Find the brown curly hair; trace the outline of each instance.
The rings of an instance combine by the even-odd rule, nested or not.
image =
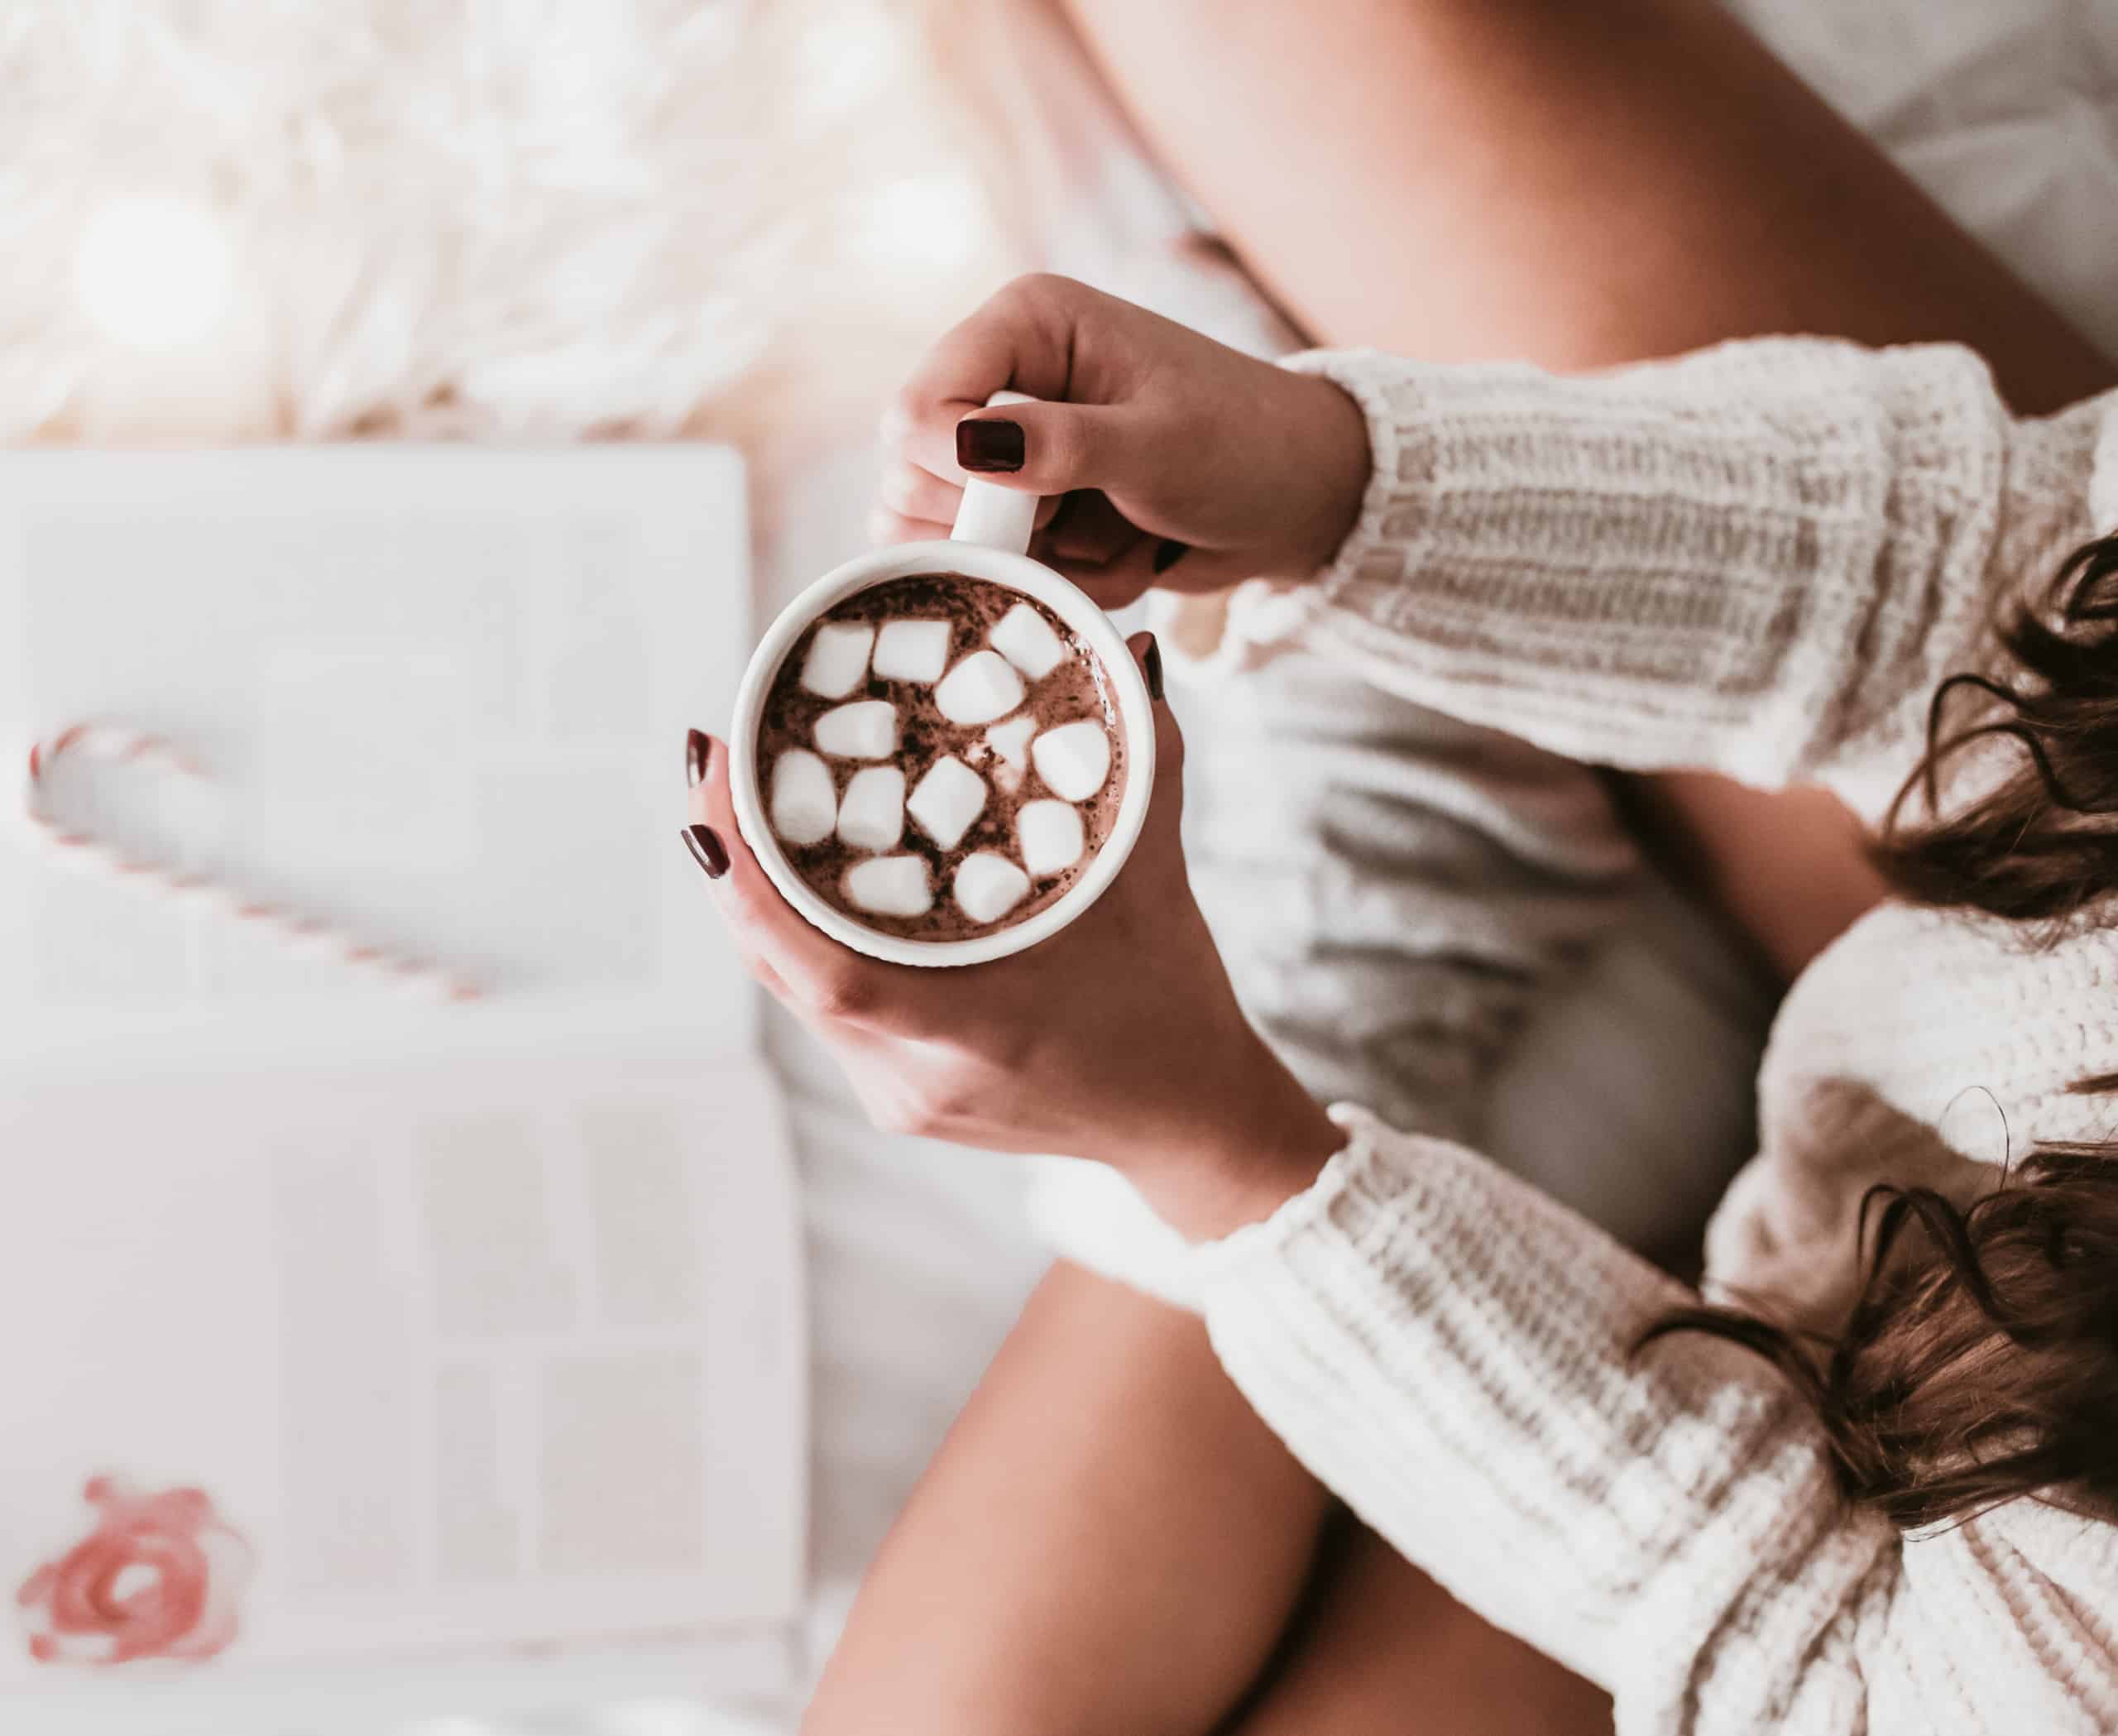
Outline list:
[[[2106,1513],[2118,1508],[2118,1142],[2039,1146],[1989,1195],[1965,1207],[1923,1186],[1872,1188],[1861,1212],[1863,1283],[1851,1317],[1836,1340],[1823,1340],[1753,1314],[1717,1307],[1688,1308],[1658,1321],[1639,1342],[1685,1331],[1707,1331],[1758,1352],[1782,1371],[1820,1419],[1847,1494],[1908,1527],[1960,1518],[2021,1495]],[[2102,914],[2098,908],[2118,887],[2118,535],[2083,546],[2063,564],[2047,597],[2012,607],[1996,630],[2015,667],[2008,682],[1960,674],[1941,684],[1930,708],[1927,753],[1890,808],[1874,857],[1899,894],[1917,904],[1980,912],[2025,925],[2025,942],[2049,944]],[[1971,743],[1998,736],[2017,745],[2024,763],[1959,813],[1943,813],[1938,794],[1942,768]],[[2118,1091],[2118,1073],[2081,1080],[2073,1089],[2089,1094]],[[1949,713],[1967,696],[1982,701],[1970,720],[1951,727]]]

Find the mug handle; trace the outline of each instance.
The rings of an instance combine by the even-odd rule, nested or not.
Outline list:
[[[968,477],[950,540],[1020,554],[1027,553],[1040,499],[1037,495]],[[1004,389],[991,395],[986,401],[987,407],[1036,401],[1028,395]]]

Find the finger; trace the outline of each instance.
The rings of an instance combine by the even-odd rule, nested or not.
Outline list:
[[[1038,399],[1066,396],[1075,310],[1095,293],[1061,278],[1039,276],[1018,279],[1004,287],[935,343],[908,381],[884,420],[885,446],[938,477],[957,478],[953,431],[956,422],[998,391],[1010,387]]]
[[[1142,538],[1143,533],[1120,513],[1105,495],[1095,491],[1080,491],[1054,497],[1063,505],[1063,511],[1047,521],[1044,535],[1033,544],[1033,553],[1040,557],[1098,566],[1111,562]]]
[[[866,527],[870,541],[880,546],[909,541],[949,540],[954,530],[954,515],[945,520],[908,517],[886,506],[878,506],[870,513]],[[1047,521],[1057,509],[1057,501],[1041,502],[1036,521],[1040,526]]]
[[[1126,641],[1152,696],[1156,727],[1156,786],[1158,797],[1167,785],[1181,794],[1185,754],[1182,735],[1174,713],[1167,702],[1166,678],[1161,649],[1154,633],[1144,631],[1130,635]]]
[[[1254,575],[1254,567],[1241,556],[1172,543],[1167,539],[1143,535],[1104,563],[1053,559],[1049,562],[1090,594],[1107,610],[1123,607],[1152,589],[1191,594],[1222,591]]]
[[[1133,404],[1109,405],[1057,402],[1012,403],[962,416],[949,436],[954,470],[1011,489],[1050,496],[1081,488],[1133,493],[1168,463],[1154,453],[1157,440],[1150,412]],[[932,434],[923,429],[910,444],[915,462],[931,469]]]
[[[758,950],[752,931],[745,926],[730,925],[731,942],[742,963],[760,985],[782,1000],[791,1000],[785,981]],[[712,827],[707,791],[702,782],[693,782],[688,792],[687,802],[688,832],[702,826],[713,831],[713,846],[726,859],[730,850],[719,828]],[[710,773],[714,759],[725,757],[726,745],[695,730],[691,736],[692,753],[687,770],[697,779],[702,770]],[[684,842],[702,872],[710,870],[712,854],[693,837],[688,835]],[[702,763],[695,755],[702,744],[710,756]]]
[[[1138,600],[1156,585],[1155,556],[1164,540],[1140,535],[1137,531],[1106,559],[1064,559],[1055,556],[1051,563],[1085,591],[1106,611],[1121,608]]]
[[[887,1001],[890,979],[912,969],[871,960],[832,940],[803,918],[788,904],[762,868],[737,822],[732,806],[728,746],[718,738],[710,738],[708,774],[689,794],[693,822],[710,827],[725,853],[728,867],[712,880],[716,903],[743,945],[784,985],[789,1000],[802,1011],[827,1019],[857,1023],[867,1010]]]
[[[909,519],[879,506],[870,514],[866,527],[871,541],[881,546],[913,541],[946,540],[952,527],[949,523]]]
[[[1154,698],[1155,770],[1152,795],[1138,850],[1125,866],[1133,896],[1159,905],[1182,894],[1186,878],[1181,830],[1186,746],[1175,713],[1167,700],[1160,648],[1152,633],[1130,635],[1127,642]]]
[[[1107,611],[1118,611],[1138,601],[1149,587],[1146,578],[1128,574],[1114,577],[1103,566],[1055,560],[1049,563]]]
[[[961,505],[963,490],[959,483],[945,480],[908,462],[897,460],[886,463],[879,489],[879,502],[890,512],[908,520],[943,524],[953,524]]]

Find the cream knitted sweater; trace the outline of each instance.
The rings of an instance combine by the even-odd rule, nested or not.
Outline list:
[[[1684,1292],[1597,1230],[1459,1144],[1398,1133],[1342,1106],[1350,1141],[1314,1185],[1267,1221],[1192,1253],[1191,1286],[1226,1369],[1295,1452],[1369,1523],[1474,1608],[1612,1690],[1625,1733],[2118,1731],[2118,1530],[2025,1501],[1910,1539],[1839,1501],[1816,1427],[1756,1359],[1696,1336],[1628,1356],[1635,1334]],[[1919,756],[1928,699],[1946,673],[1992,664],[1988,617],[1996,598],[2047,580],[2068,550],[2118,520],[2118,396],[2043,421],[2011,420],[1977,357],[1950,347],[1873,352],[1825,341],[1774,339],[1581,381],[1512,367],[1440,367],[1357,353],[1302,358],[1354,396],[1368,418],[1375,473],[1356,532],[1318,582],[1267,598],[1239,592],[1213,625],[1228,652],[1291,630],[1411,699],[1581,760],[1640,768],[1705,766],[1763,785],[1821,781],[1872,819]],[[1760,1078],[1761,1147],[1708,1232],[1709,1283],[1778,1293],[1826,1318],[1843,1302],[1858,1194],[1878,1173],[1951,1181],[2035,1141],[2118,1132],[2113,1104],[2066,1092],[2085,1073],[2118,1071],[2118,935],[2096,932],[2034,953],[2001,925],[1884,905],[1817,959],[1784,1004]]]

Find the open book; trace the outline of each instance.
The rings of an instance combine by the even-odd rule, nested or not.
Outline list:
[[[0,729],[11,756],[84,722],[165,740],[205,775],[167,777],[150,757],[47,765],[44,834],[92,838],[154,871],[127,873],[10,818],[0,852],[0,1306],[7,1422],[0,1430],[0,1728],[51,1730],[84,1707],[161,1732],[182,1706],[237,1733],[261,1681],[299,1669],[319,1704],[360,1702],[384,1656],[414,1701],[452,1680],[508,1700],[512,1676],[606,1658],[623,1681],[746,1694],[781,1686],[803,1570],[804,1350],[793,1180],[778,1103],[755,1047],[755,1004],[678,841],[683,727],[726,714],[749,640],[741,467],[715,448],[611,448],[550,452],[381,446],[196,453],[19,453],[0,458]],[[425,998],[239,912],[272,907],[476,986],[464,1004]]]

